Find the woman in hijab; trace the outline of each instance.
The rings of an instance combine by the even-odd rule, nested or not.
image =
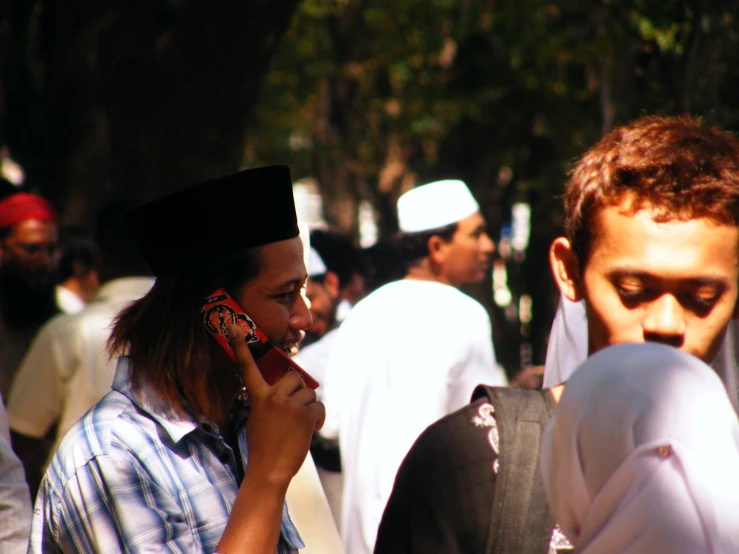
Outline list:
[[[603,350],[588,359],[568,381],[564,393],[543,438],[540,465],[547,496],[555,519],[578,552],[585,554],[739,553],[739,423],[719,377],[705,363],[672,347],[650,343],[617,345]]]

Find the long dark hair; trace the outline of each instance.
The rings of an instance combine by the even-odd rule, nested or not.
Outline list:
[[[185,406],[197,418],[215,419],[220,411],[219,400],[211,378],[210,338],[202,322],[200,309],[207,295],[219,287],[225,288],[232,296],[236,296],[241,287],[260,273],[262,261],[261,248],[253,248],[224,256],[208,265],[181,269],[159,276],[148,294],[128,306],[116,316],[108,346],[110,356],[125,355],[131,360],[130,378],[135,389],[139,389],[145,379],[179,414],[183,412]]]

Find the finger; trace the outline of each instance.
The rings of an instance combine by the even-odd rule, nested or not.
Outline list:
[[[297,391],[303,388],[307,388],[301,377],[296,371],[287,371],[274,385],[275,390],[286,396],[292,396]]]
[[[249,349],[241,329],[236,325],[231,325],[228,329],[231,347],[234,353],[235,359],[241,373],[246,388],[250,395],[254,395],[269,389],[269,386],[263,378]]]
[[[307,387],[303,387],[290,396],[291,402],[298,405],[303,406],[313,403],[317,402],[317,397],[315,391]]]
[[[321,402],[316,402],[308,405],[306,408],[311,414],[315,419],[316,422],[314,428],[315,431],[319,431],[323,426],[325,422],[326,414],[325,405]]]

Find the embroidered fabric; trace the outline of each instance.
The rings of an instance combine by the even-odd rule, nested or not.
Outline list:
[[[493,466],[493,472],[497,474],[499,467],[499,434],[495,417],[495,409],[490,403],[484,403],[479,407],[477,415],[473,417],[472,422],[475,426],[489,428],[487,437],[490,445],[496,456]],[[574,550],[573,546],[562,532],[557,523],[553,530],[550,542],[548,554],[557,554]]]

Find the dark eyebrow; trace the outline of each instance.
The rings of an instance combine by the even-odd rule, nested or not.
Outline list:
[[[616,269],[608,273],[611,278],[626,278],[630,277],[640,281],[659,280],[665,280],[662,276],[643,271],[627,269]],[[693,286],[711,286],[719,288],[724,288],[728,286],[726,279],[718,276],[708,275],[685,280],[689,284]]]
[[[648,280],[659,279],[660,277],[656,275],[646,272],[637,270],[625,269],[614,269],[608,272],[609,277],[614,278],[628,278],[628,277],[643,281]]]
[[[303,279],[292,279],[284,282],[278,286],[275,287],[276,290],[281,290],[289,288],[293,288],[297,286],[301,286],[306,281],[307,277]]]
[[[712,286],[718,288],[723,288],[729,286],[726,280],[722,278],[709,276],[709,277],[698,278],[689,280],[690,284],[696,286]]]

